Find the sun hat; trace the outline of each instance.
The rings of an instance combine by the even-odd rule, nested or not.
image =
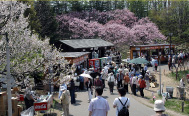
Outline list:
[[[96,78],[99,78],[99,76],[96,76]]]
[[[164,102],[161,100],[156,100],[154,104],[154,111],[165,111],[166,107],[165,109]]]

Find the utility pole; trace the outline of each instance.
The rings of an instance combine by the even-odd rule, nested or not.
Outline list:
[[[11,97],[12,97],[11,93],[11,89],[10,76],[11,76],[10,71],[10,53],[9,44],[8,33],[7,32],[3,34],[0,33],[0,35],[5,35],[6,39],[6,52],[7,66],[7,75],[6,73],[7,77],[7,87],[8,101],[8,116],[12,116],[12,104]]]
[[[160,87],[160,95],[162,95],[162,91],[161,80],[161,65],[160,67],[161,63],[161,57],[160,55],[159,62],[159,75]]]

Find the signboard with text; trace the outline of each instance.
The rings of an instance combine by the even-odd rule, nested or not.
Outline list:
[[[37,111],[42,111],[49,110],[51,106],[53,103],[53,99],[52,95],[49,95],[47,99],[46,101],[46,99],[41,101],[40,103],[40,101],[36,102],[34,102],[34,110]]]

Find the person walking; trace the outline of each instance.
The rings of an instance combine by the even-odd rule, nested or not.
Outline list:
[[[129,75],[128,72],[126,72],[124,78],[124,87],[126,90],[127,93],[128,91],[128,85],[130,81]]]
[[[88,78],[88,79],[85,83],[88,93],[89,101],[90,102],[92,98],[92,93],[93,95],[92,91],[93,93],[92,88],[92,84],[93,86],[91,78]]]
[[[118,92],[120,97],[116,98],[115,99],[113,103],[113,108],[117,108],[116,112],[116,116],[118,116],[119,111],[122,109],[124,104],[125,104],[125,106],[128,110],[130,106],[130,99],[126,97],[125,98],[126,92],[126,90],[122,87],[118,89]]]
[[[136,89],[138,85],[138,81],[137,76],[134,76],[132,79],[132,92],[135,96],[136,94]]]
[[[151,71],[147,70],[145,76],[146,88],[148,90],[150,85],[149,80],[149,72]]]
[[[117,78],[117,89],[121,87],[123,87],[122,81],[124,76],[121,69],[120,69],[118,74],[117,75],[116,80]]]
[[[80,90],[84,90],[84,77],[83,76],[79,76],[80,86],[79,85]]]
[[[115,80],[113,72],[111,72],[108,77],[107,81],[108,81],[109,88],[111,95],[113,93],[114,83]]]
[[[156,62],[154,63],[155,67],[155,71],[157,71],[158,65],[158,63]]]
[[[154,112],[155,110],[156,114],[151,116],[168,116],[168,115],[163,113],[166,109],[164,105],[164,102],[161,100],[156,100],[154,103]]]
[[[71,104],[75,104],[75,84],[73,79],[71,79],[70,84],[70,90],[71,100]]]
[[[144,92],[143,91],[146,86],[146,84],[142,75],[139,76],[139,82],[138,80],[139,86],[139,88],[140,94],[143,98],[144,96]]]
[[[148,69],[147,64],[145,64],[144,69],[145,74]]]
[[[64,87],[61,88],[62,94],[60,98],[62,103],[62,104],[64,115],[65,116],[69,116],[69,99],[70,95],[69,97],[69,91]]]
[[[99,78],[99,76],[97,76],[95,82],[94,83],[95,89],[98,88],[103,88],[103,86],[102,82]]]
[[[102,69],[101,75],[102,85],[103,83],[103,88],[105,88],[105,81],[107,77],[106,71],[105,73],[104,69]]]
[[[176,70],[175,60],[175,56],[173,56],[172,61],[172,67],[175,67]]]
[[[132,93],[132,83],[133,85],[132,80],[134,76],[134,74],[131,74],[130,79],[130,88]]]
[[[102,97],[103,91],[103,89],[101,88],[96,88],[95,91],[96,97],[92,99],[90,103],[88,108],[89,114],[89,116],[108,116],[108,111],[110,110],[109,105],[107,100]]]

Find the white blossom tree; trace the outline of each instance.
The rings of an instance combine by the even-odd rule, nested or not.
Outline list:
[[[45,73],[50,66],[58,65],[59,69],[62,69],[62,72],[67,72],[65,67],[67,63],[64,59],[60,54],[60,52],[56,49],[49,45],[49,39],[47,38],[43,41],[42,41],[38,39],[38,35],[34,34],[31,34],[31,30],[28,27],[28,19],[23,16],[25,9],[29,7],[21,2],[12,1],[14,2],[6,1],[1,1],[0,4],[0,33],[8,33],[9,44],[10,48],[11,74],[14,77],[22,77],[26,74],[29,74],[35,71],[42,71]],[[0,36],[0,74],[6,75],[6,53],[5,38],[4,36]],[[65,74],[60,74],[63,75]]]

